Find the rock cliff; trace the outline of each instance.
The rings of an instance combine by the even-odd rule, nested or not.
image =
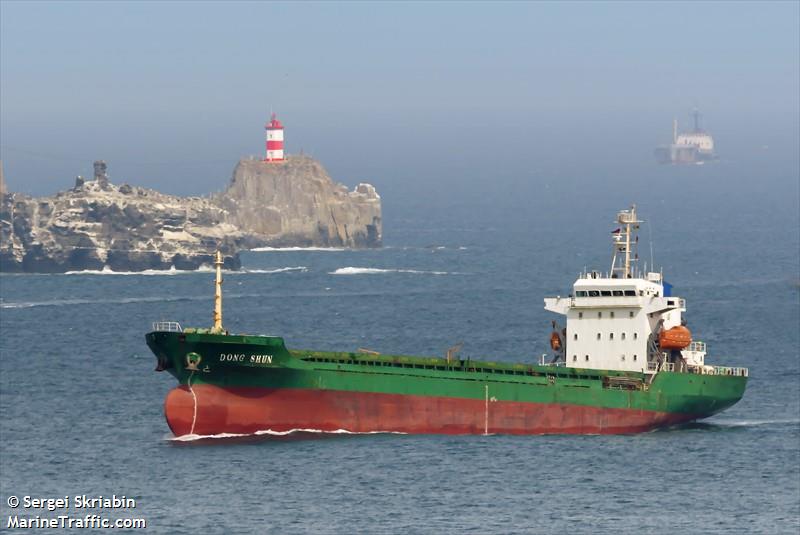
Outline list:
[[[0,192],[0,272],[57,272],[109,268],[115,271],[139,271],[147,269],[193,269],[213,262],[214,250],[222,249],[227,268],[239,268],[239,251],[264,246],[310,246],[377,247],[381,245],[381,199],[370,184],[359,184],[352,192],[332,181],[321,165],[311,157],[297,156],[280,163],[267,163],[257,160],[241,160],[236,167],[230,184],[225,192],[207,197],[178,197],[124,184],[117,186],[108,180],[103,162],[93,181],[78,178],[74,188],[51,197],[35,198],[18,193]]]

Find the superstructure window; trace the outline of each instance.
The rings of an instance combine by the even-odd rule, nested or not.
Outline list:
[[[610,317],[613,318],[615,317],[615,313],[613,312],[614,311],[610,312]]]
[[[621,290],[613,290],[612,293],[615,296],[623,296],[623,291]]]
[[[625,290],[624,293],[625,296],[636,296],[636,294],[635,290]]]
[[[573,338],[574,340],[578,340],[578,334],[576,333],[574,333]]]
[[[634,313],[633,311],[629,311],[629,317],[632,318],[634,317]]]
[[[585,291],[576,291],[576,297],[587,297],[587,292]]]
[[[612,296],[611,291],[607,290],[603,290],[602,292],[601,290],[601,296]]]
[[[614,335],[613,333],[609,333],[609,340],[613,340],[614,339]]]
[[[577,355],[573,355],[573,361],[577,361]]]
[[[585,361],[589,361],[589,355],[587,355],[589,354],[585,355]]]
[[[596,297],[600,295],[598,290],[590,290],[588,293],[590,297]]]
[[[598,313],[597,317],[600,318],[602,318],[602,312],[598,312]]]
[[[634,354],[633,359],[635,361],[637,361],[637,356],[638,355]]]
[[[634,333],[634,340],[637,340],[638,338],[638,333]]]
[[[578,314],[578,318],[580,319],[583,318],[583,312],[579,312]]]
[[[601,333],[597,333],[597,340],[601,340]]]
[[[622,333],[621,334],[621,339],[624,340],[626,339],[626,333],[624,332]]]

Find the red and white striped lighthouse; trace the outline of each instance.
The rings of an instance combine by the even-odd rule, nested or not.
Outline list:
[[[266,156],[265,161],[272,162],[284,161],[284,133],[283,126],[274,113],[271,116],[271,121],[265,125],[266,135]]]

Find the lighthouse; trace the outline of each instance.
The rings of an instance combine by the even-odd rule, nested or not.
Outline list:
[[[284,161],[284,133],[283,126],[274,113],[272,113],[270,122],[265,125],[266,135],[266,156],[264,161],[271,162],[277,162]]]

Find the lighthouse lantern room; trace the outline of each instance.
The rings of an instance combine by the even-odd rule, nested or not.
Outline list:
[[[266,135],[266,156],[264,161],[271,162],[280,162],[285,160],[284,153],[284,131],[282,123],[277,118],[273,112],[270,122],[265,125]]]

